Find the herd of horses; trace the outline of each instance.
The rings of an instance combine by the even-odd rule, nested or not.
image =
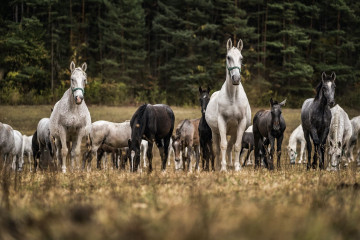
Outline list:
[[[252,150],[255,154],[255,169],[263,165],[270,170],[274,170],[275,139],[276,140],[277,168],[280,168],[281,149],[286,125],[281,109],[286,103],[286,98],[282,103],[270,98],[270,110],[259,110],[251,121],[251,108],[241,81],[242,53],[243,43],[240,39],[235,47],[230,38],[226,45],[226,79],[221,89],[210,96],[210,89],[199,88],[199,97],[201,109],[201,119],[184,119],[175,127],[175,115],[169,106],[162,104],[144,104],[137,109],[130,120],[120,123],[104,121],[91,122],[91,115],[84,101],[85,87],[87,80],[85,63],[80,67],[76,67],[73,61],[70,65],[71,75],[70,87],[55,105],[49,118],[41,119],[33,136],[24,136],[7,124],[0,123],[0,151],[4,164],[15,170],[22,170],[24,162],[24,155],[29,155],[29,163],[31,172],[31,154],[34,161],[34,171],[45,162],[51,163],[55,167],[60,166],[63,173],[67,171],[66,161],[69,157],[72,170],[79,166],[82,157],[82,168],[90,170],[93,157],[97,155],[97,167],[101,169],[101,160],[104,153],[111,153],[113,167],[125,169],[128,162],[130,171],[134,172],[142,169],[139,155],[143,154],[143,166],[152,172],[153,144],[158,147],[161,159],[161,169],[166,170],[169,153],[174,153],[175,168],[192,171],[193,159],[195,155],[195,169],[200,170],[200,159],[202,159],[202,169],[206,171],[213,170],[227,171],[227,160],[234,165],[234,170],[239,171],[246,163]],[[295,164],[297,156],[296,146],[299,141],[301,148],[299,164],[306,161],[305,146],[307,147],[307,169],[316,168],[319,159],[319,169],[325,169],[325,152],[327,148],[330,159],[329,170],[339,170],[342,159],[346,158],[345,165],[354,160],[353,150],[357,142],[360,126],[360,116],[350,120],[347,114],[339,105],[335,105],[335,82],[336,76],[334,72],[330,75],[323,73],[316,89],[316,97],[305,100],[301,110],[301,125],[292,132],[287,149],[291,164]],[[81,141],[86,138],[86,151],[80,155]],[[245,148],[249,151],[242,164],[240,158]],[[314,155],[311,163],[312,142],[314,146]],[[357,158],[358,164],[360,159],[358,154]],[[232,158],[234,150],[234,163]]]

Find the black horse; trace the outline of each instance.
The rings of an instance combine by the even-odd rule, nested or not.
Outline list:
[[[215,157],[214,154],[212,146],[212,132],[206,121],[205,116],[206,109],[210,99],[210,88],[206,89],[201,89],[203,88],[199,87],[200,100],[201,110],[202,116],[200,120],[198,129],[200,140],[200,147],[202,154],[202,162],[203,170],[208,171],[209,171],[209,159],[211,158],[212,171],[215,171],[214,160]],[[203,163],[206,162],[206,164]]]
[[[40,162],[40,148],[39,143],[37,139],[37,131],[35,131],[33,135],[32,142],[32,148],[34,164],[34,171],[36,171],[38,163],[38,158]]]
[[[264,158],[265,165],[268,169],[273,170],[274,168],[273,160],[273,156],[275,149],[274,145],[275,143],[275,137],[277,140],[277,167],[280,168],[281,147],[284,135],[283,134],[286,128],[285,120],[282,115],[281,107],[285,105],[286,100],[280,103],[271,99],[270,98],[271,110],[261,110],[256,113],[253,120],[253,130],[255,146],[255,168],[260,167],[260,150],[266,154],[269,142],[271,146],[269,162],[265,154]],[[266,139],[264,142],[264,137]]]
[[[254,149],[254,137],[253,132],[247,132],[245,131],[243,135],[242,140],[241,149],[239,157],[241,157],[242,154],[244,149],[248,149],[247,155],[242,165],[244,167],[249,158],[250,154]]]
[[[317,168],[317,157],[320,146],[320,152],[321,152],[319,164],[319,169],[324,169],[324,155],[326,142],[330,127],[332,115],[330,109],[330,107],[335,105],[334,97],[335,93],[335,82],[336,76],[333,71],[330,77],[323,72],[321,81],[318,85],[316,89],[316,94],[315,98],[311,98],[304,101],[301,112],[301,120],[305,138],[307,145],[308,158],[307,169],[310,169],[311,165],[311,154],[312,148],[310,140],[310,136],[313,142],[315,150],[313,158],[312,166],[313,170]]]
[[[169,106],[162,104],[153,105],[149,104],[144,104],[138,108],[132,117],[130,124],[132,131],[131,138],[128,143],[130,155],[130,168],[132,171],[136,171],[140,163],[140,150],[141,140],[144,139],[148,141],[147,157],[149,162],[149,171],[152,171],[152,151],[154,140],[159,149],[162,162],[161,168],[165,171],[168,154],[168,150],[170,139],[173,133],[175,117],[173,111]]]

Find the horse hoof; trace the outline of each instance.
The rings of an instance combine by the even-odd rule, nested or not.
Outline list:
[[[241,169],[241,167],[239,163],[235,163],[235,164],[234,168],[236,172],[240,171]]]
[[[220,172],[227,172],[227,171],[226,167],[221,167]]]
[[[64,169],[62,169],[62,173],[66,173],[66,168]]]

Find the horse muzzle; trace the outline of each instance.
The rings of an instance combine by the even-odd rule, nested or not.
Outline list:
[[[77,96],[73,97],[75,98],[75,102],[78,106],[79,105],[81,104],[83,100],[83,96]]]
[[[241,76],[239,75],[234,75],[230,78],[232,79],[232,84],[235,85],[239,85],[241,82]]]

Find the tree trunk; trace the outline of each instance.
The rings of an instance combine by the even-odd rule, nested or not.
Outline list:
[[[264,29],[263,46],[263,61],[264,71],[264,75],[265,77],[266,65],[266,49],[267,33],[267,22],[268,12],[268,8],[267,1],[265,2],[266,6],[265,14],[264,25]]]
[[[70,15],[69,13],[70,17],[69,15],[70,21],[70,47],[72,47],[73,39],[73,31],[72,26],[73,28],[72,15],[72,0],[70,0],[69,7]]]

